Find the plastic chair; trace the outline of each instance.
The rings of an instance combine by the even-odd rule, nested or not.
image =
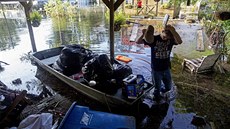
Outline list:
[[[185,68],[188,68],[190,70],[191,74],[195,73],[196,74],[205,73],[213,71],[213,69],[221,54],[211,54],[213,55],[209,55],[205,57],[193,59],[184,59],[182,65],[182,70],[183,72]]]

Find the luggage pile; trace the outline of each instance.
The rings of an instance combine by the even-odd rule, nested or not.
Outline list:
[[[63,48],[59,57],[57,61],[54,63],[53,68],[63,73],[63,74],[72,78],[79,82],[92,87],[103,92],[110,94],[115,94],[119,88],[127,89],[125,88],[127,87],[131,87],[130,83],[125,82],[125,79],[131,75],[133,75],[132,70],[130,66],[125,64],[122,64],[117,61],[116,60],[114,64],[111,64],[111,62],[109,58],[106,54],[96,54],[91,51],[81,46],[76,44],[71,44],[73,45],[68,45]],[[139,93],[140,88],[137,92],[136,89],[134,94],[129,93],[127,93],[132,91],[130,90],[123,90],[124,94],[129,98],[136,97]],[[142,75],[142,79],[143,81],[143,77]],[[137,76],[140,77],[141,75]]]
[[[80,72],[83,65],[89,60],[98,55],[94,53],[91,50],[87,49],[86,49],[80,45],[76,44],[71,44],[73,45],[66,45],[62,50],[60,55],[58,59],[55,63],[53,67],[57,70],[61,72],[65,75],[67,76],[71,76],[72,75]]]

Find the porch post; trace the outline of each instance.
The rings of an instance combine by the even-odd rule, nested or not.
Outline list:
[[[31,43],[33,52],[37,52],[36,45],[35,43],[33,31],[31,23],[29,14],[32,6],[33,5],[32,0],[31,0],[27,3],[28,2],[20,2],[21,4],[24,8],[25,13],[26,17],[26,19],[27,23],[30,36]]]

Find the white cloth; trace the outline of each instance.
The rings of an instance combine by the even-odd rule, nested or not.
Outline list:
[[[28,116],[28,117],[21,121],[18,127],[18,129],[51,129],[52,127],[53,115],[49,113],[43,113],[41,114],[36,114]]]

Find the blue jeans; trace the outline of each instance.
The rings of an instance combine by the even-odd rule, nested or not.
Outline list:
[[[168,70],[160,71],[156,71],[152,70],[152,81],[153,81],[155,85],[155,89],[154,94],[157,98],[158,97],[160,96],[161,89],[165,89],[161,92],[166,92],[170,90],[171,90],[172,85],[172,81],[170,69],[166,69]]]

